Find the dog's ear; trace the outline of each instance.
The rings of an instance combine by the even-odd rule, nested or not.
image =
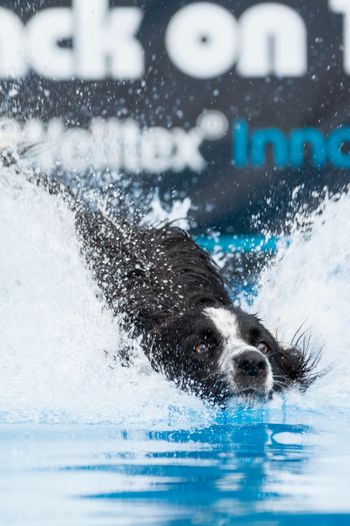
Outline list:
[[[284,373],[290,380],[292,384],[296,384],[303,390],[310,386],[320,375],[321,373],[316,370],[320,359],[320,352],[311,352],[304,345],[301,347],[294,346],[284,347],[280,346],[280,355],[279,357],[280,365]]]

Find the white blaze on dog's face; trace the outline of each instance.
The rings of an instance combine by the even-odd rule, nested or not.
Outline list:
[[[268,395],[271,391],[273,387],[273,377],[271,365],[268,359],[259,349],[243,339],[235,313],[228,309],[224,308],[209,307],[204,310],[204,314],[211,320],[220,335],[222,342],[222,349],[218,361],[218,367],[226,379],[230,390],[234,394],[254,393],[264,395]]]

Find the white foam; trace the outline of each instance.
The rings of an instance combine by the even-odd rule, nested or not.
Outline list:
[[[278,331],[279,338],[288,342],[301,324],[311,334],[311,348],[323,348],[320,368],[327,369],[331,364],[332,370],[317,381],[307,394],[301,398],[290,396],[289,401],[298,401],[304,406],[319,408],[330,406],[345,407],[350,406],[350,278],[350,196],[345,194],[337,201],[329,199],[308,219],[310,225],[306,235],[296,228],[292,231],[290,247],[281,246],[274,264],[263,273],[260,280],[261,290],[251,310],[260,312],[266,324]]]
[[[96,422],[125,420],[129,423],[167,419],[175,406],[179,408],[178,419],[181,415],[181,408],[202,409],[200,402],[180,392],[161,376],[151,371],[147,361],[138,347],[121,329],[118,321],[103,307],[80,252],[75,232],[73,215],[61,200],[26,182],[23,177],[8,169],[2,169],[0,176],[0,346],[0,421],[28,420]],[[112,355],[127,343],[133,345],[136,355],[135,366],[129,369],[105,356],[105,350]]]

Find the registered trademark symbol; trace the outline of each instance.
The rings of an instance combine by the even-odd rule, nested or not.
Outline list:
[[[225,136],[229,128],[229,124],[226,116],[222,112],[215,110],[207,110],[202,112],[198,118],[196,123],[198,128],[200,129],[205,139],[214,140],[220,139]]]

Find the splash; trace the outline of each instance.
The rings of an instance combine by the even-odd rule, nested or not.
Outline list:
[[[156,225],[163,222],[174,222],[179,227],[187,230],[189,227],[189,222],[187,218],[189,212],[191,208],[191,200],[187,197],[182,200],[176,200],[170,209],[165,209],[159,197],[159,192],[156,191],[152,197],[150,205],[150,209],[147,214],[145,214],[141,222],[143,224]]]
[[[121,327],[120,320],[106,310],[85,264],[75,232],[74,217],[59,197],[47,195],[44,191],[26,182],[22,175],[3,168],[0,174],[0,326],[1,341],[0,362],[0,422],[108,422],[148,427],[153,425],[177,428],[206,425],[216,418],[215,411],[193,396],[181,392],[160,375],[152,371],[138,344]],[[350,407],[350,390],[347,374],[350,363],[348,327],[350,320],[350,265],[349,234],[350,196],[344,195],[337,202],[328,200],[320,211],[309,217],[307,235],[298,227],[291,233],[291,246],[281,246],[274,263],[260,276],[260,292],[252,308],[259,311],[268,326],[279,330],[279,336],[287,342],[301,323],[312,332],[312,345],[323,347],[321,367],[335,364],[331,372],[319,380],[305,396],[291,393],[284,399],[276,398],[267,409],[271,410],[286,404],[297,408]],[[133,347],[134,365],[127,369],[112,357],[126,345]],[[185,201],[172,207],[168,213],[178,217],[186,213],[189,204]],[[156,200],[148,220],[154,221],[160,205]],[[160,220],[166,219],[162,207]],[[261,417],[266,419],[265,408]]]
[[[350,386],[348,374],[350,367],[350,278],[350,222],[350,195],[345,193],[336,199],[327,198],[320,208],[310,215],[298,214],[294,219],[289,246],[282,244],[272,265],[260,275],[260,293],[250,309],[260,314],[268,326],[276,330],[280,339],[287,342],[291,341],[294,332],[301,326],[309,337],[311,350],[322,349],[319,370],[330,370],[318,380],[305,396],[290,395],[287,402],[297,402],[304,406],[317,408],[350,406]]]
[[[8,169],[1,169],[0,180],[0,315],[1,350],[0,355],[0,421],[115,422],[126,419],[128,423],[167,419],[185,418],[186,411],[202,411],[202,404],[192,397],[180,392],[162,377],[151,370],[136,341],[131,342],[127,333],[121,329],[120,321],[105,309],[84,262],[75,232],[73,215],[61,200],[26,182],[22,176]],[[134,367],[125,368],[111,358],[126,344],[134,349]]]

